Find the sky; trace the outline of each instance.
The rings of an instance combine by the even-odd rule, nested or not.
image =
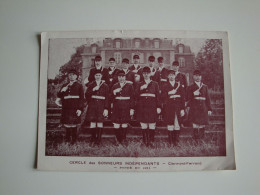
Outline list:
[[[69,61],[72,54],[76,53],[76,48],[82,45],[90,45],[98,41],[99,41],[101,44],[103,39],[99,39],[73,38],[58,38],[54,39],[51,39],[49,43],[49,59],[48,74],[48,78],[50,79],[54,79],[55,77],[59,72],[59,68]],[[188,45],[191,47],[191,51],[196,55],[199,51],[200,49],[203,45],[206,39],[197,39],[193,38],[195,39],[182,39],[183,43]]]

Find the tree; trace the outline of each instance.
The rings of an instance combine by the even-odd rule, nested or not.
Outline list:
[[[202,74],[203,80],[209,87],[210,88],[214,90],[224,90],[224,85],[223,64],[223,59],[222,40],[220,39],[207,39],[204,45],[199,52],[195,58],[196,68],[201,70]]]

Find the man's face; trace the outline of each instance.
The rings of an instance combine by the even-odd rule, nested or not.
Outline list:
[[[172,66],[172,68],[176,73],[179,69],[179,66],[174,66],[176,65]]]
[[[96,81],[100,81],[102,77],[102,74],[98,73],[96,74],[95,75],[95,79]]]
[[[151,75],[151,73],[147,72],[143,72],[143,76],[145,80],[149,79]]]
[[[118,76],[118,81],[121,83],[125,82],[126,77],[124,76]]]
[[[139,64],[140,60],[141,59],[136,58],[132,59],[134,60],[134,64]]]
[[[174,81],[175,79],[175,74],[171,73],[168,75],[168,77],[170,81]]]
[[[69,73],[68,76],[70,81],[75,81],[77,79],[77,75],[73,73]]]
[[[159,66],[160,67],[164,67],[164,65],[163,60],[161,60],[158,62]]]
[[[193,75],[193,77],[194,81],[199,82],[200,82],[202,77],[200,76],[202,75]]]
[[[129,64],[124,62],[122,64],[122,68],[124,69],[128,69]]]
[[[149,61],[149,67],[154,67],[154,61]]]
[[[96,68],[97,67],[101,67],[101,65],[102,65],[100,60],[99,60],[95,61]]]
[[[109,61],[109,67],[110,67],[114,68],[116,64],[115,61]]]

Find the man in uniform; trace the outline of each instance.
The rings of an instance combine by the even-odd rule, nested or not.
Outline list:
[[[122,69],[125,73],[126,79],[127,82],[131,84],[134,84],[135,80],[135,73],[133,73],[133,72],[129,70],[129,60],[126,58],[125,57],[122,61]]]
[[[81,124],[80,123],[81,118],[80,118],[84,105],[84,93],[82,85],[77,81],[78,75],[77,71],[72,69],[68,73],[68,78],[69,82],[63,85],[57,95],[61,100],[62,104],[62,113],[61,122],[64,126],[66,130],[66,134],[65,137],[66,141],[71,143],[74,144],[77,140],[77,124]]]
[[[139,82],[136,88],[136,94],[135,92],[137,104],[136,105],[136,119],[140,122],[141,128],[143,132],[143,141],[146,146],[152,146],[152,142],[154,141],[156,122],[158,118],[157,113],[158,115],[161,111],[161,107],[159,89],[158,83],[150,79],[151,75],[151,69],[148,67],[144,67],[142,72],[143,72],[144,81]]]
[[[188,87],[187,92],[188,107],[190,107],[189,114],[189,120],[192,124],[193,128],[193,134],[194,138],[197,142],[197,140],[204,137],[205,127],[208,123],[208,115],[212,115],[212,111],[208,90],[208,86],[201,82],[202,77],[201,74],[200,70],[195,70],[193,74],[194,83]]]
[[[180,82],[180,83],[185,90],[186,93],[187,83],[186,77],[183,73],[179,72],[179,62],[177,61],[173,61],[172,66],[172,68],[175,72],[176,77],[175,80]]]
[[[89,84],[85,94],[85,97],[87,101],[88,106],[86,116],[86,121],[90,122],[91,133],[92,135],[91,139],[91,143],[94,143],[98,145],[101,143],[101,139],[103,131],[103,124],[104,120],[108,115],[109,99],[108,101],[109,95],[109,88],[105,81],[101,80],[102,76],[102,71],[100,70],[96,70],[93,72],[95,79],[95,81],[93,81]]]
[[[130,121],[131,117],[134,113],[134,92],[133,85],[127,82],[126,81],[126,77],[125,72],[122,70],[118,72],[118,83],[114,84],[111,91],[112,95],[112,102],[113,104],[112,115],[111,119],[114,125],[116,138],[119,143],[126,142],[126,133],[128,125]]]
[[[139,66],[140,60],[140,59],[139,55],[134,55],[133,57],[134,63],[133,65],[129,67],[129,70],[133,72],[134,74],[135,72],[135,84],[140,81],[141,76],[142,72],[142,69],[140,65]]]
[[[108,76],[110,84],[110,89],[116,82],[117,84],[118,79],[117,81],[117,74],[119,70],[119,69],[116,68],[115,58],[111,58],[109,59],[109,63],[108,74],[109,72]]]
[[[158,60],[158,66],[157,71],[159,75],[158,82],[159,86],[162,86],[164,82],[167,82],[168,76],[168,70],[165,68],[164,61],[163,57],[158,57],[157,62]]]
[[[167,125],[169,142],[170,146],[174,145],[178,145],[180,132],[180,124],[185,113],[184,111],[185,107],[185,95],[184,88],[181,84],[180,81],[176,81],[175,71],[170,69],[168,75],[169,81],[165,83],[162,89],[162,95],[164,106],[164,121]]]
[[[158,71],[156,70],[155,65],[155,57],[153,56],[149,56],[148,59],[148,67],[150,68],[151,72],[151,80],[155,81],[159,83],[160,77],[160,75]],[[144,79],[143,75],[141,75],[140,81],[143,81]],[[142,73],[142,70],[141,71]]]
[[[102,74],[102,76],[101,80],[104,80],[108,86],[110,84],[109,77],[108,69],[103,67],[102,64],[102,57],[100,56],[96,56],[94,61],[95,63],[95,67],[90,69],[89,77],[87,77],[84,81],[85,84],[88,88],[88,86],[91,82],[95,81],[95,74],[96,70],[100,70]]]

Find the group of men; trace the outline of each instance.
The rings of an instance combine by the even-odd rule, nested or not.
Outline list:
[[[144,145],[149,146],[153,146],[157,121],[160,114],[167,126],[169,146],[174,146],[178,145],[180,132],[186,107],[190,108],[188,117],[194,129],[193,134],[194,139],[198,140],[204,136],[205,127],[208,123],[208,117],[212,112],[207,86],[201,82],[201,74],[199,70],[195,70],[193,75],[194,83],[188,87],[185,75],[179,72],[179,65],[178,61],[174,61],[170,69],[166,69],[162,57],[157,58],[158,66],[155,63],[155,57],[151,55],[148,59],[148,65],[143,67],[139,66],[140,58],[138,55],[134,55],[133,60],[134,64],[130,66],[128,59],[123,59],[120,68],[117,68],[114,57],[109,59],[109,68],[102,67],[102,56],[95,56],[95,67],[90,70],[89,76],[85,79],[84,83],[87,89],[84,96],[83,86],[77,81],[78,73],[74,70],[70,70],[68,73],[69,82],[62,86],[57,95],[62,101],[62,117],[61,121],[66,129],[66,140],[75,143],[77,139],[77,126],[80,122],[80,117],[84,108],[84,102],[87,101],[86,121],[90,122],[91,136],[91,143],[99,145],[101,142],[103,131],[103,123],[105,118],[109,116],[114,126],[117,144],[127,143],[126,137],[127,129],[132,116],[140,123]]]

